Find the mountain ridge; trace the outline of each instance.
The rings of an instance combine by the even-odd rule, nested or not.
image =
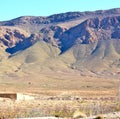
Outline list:
[[[9,22],[13,20],[13,21],[18,20],[23,18],[24,20],[24,18],[28,20],[31,18],[38,18],[43,19],[41,18],[45,19],[48,18],[49,19],[50,18],[51,19],[56,17],[57,15],[59,19],[61,15],[62,18],[63,17],[67,17],[67,15],[71,18],[74,18],[75,17],[71,17],[70,16],[70,15],[73,16],[71,15],[75,16],[76,19],[76,17],[85,16],[83,15],[87,15],[91,14],[89,15],[93,14],[91,15],[96,14],[96,15],[99,14],[97,15],[102,14],[107,14],[105,15],[109,14],[109,15],[113,14],[111,15],[115,14],[119,14],[120,12],[120,8],[114,8],[112,9],[107,10],[103,10],[89,11],[82,12],[76,11],[78,12],[72,12],[60,13],[47,16],[23,16],[9,20],[8,20],[4,22],[10,21]],[[3,22],[5,21],[2,21],[0,23]],[[69,20],[67,19],[65,19],[65,20]],[[53,19],[52,21],[54,21]]]
[[[54,70],[52,71],[60,70],[64,70],[64,68],[67,70],[89,71],[93,72],[97,74],[106,72],[110,75],[114,74],[119,76],[120,68],[120,44],[119,46],[120,40],[120,8],[115,9],[107,10],[100,10],[92,12],[70,12],[59,14],[52,15],[47,17],[39,17],[27,16],[21,17],[8,21],[0,22],[0,41],[1,55],[0,53],[1,61],[1,65],[5,60],[12,67],[16,68],[20,67],[23,69],[19,72],[29,72],[30,66],[35,67],[36,70],[32,69],[33,72],[39,72],[43,70]],[[11,72],[16,73],[12,69],[8,69],[8,74]],[[5,66],[7,67],[7,63]],[[4,73],[7,71],[3,71]]]

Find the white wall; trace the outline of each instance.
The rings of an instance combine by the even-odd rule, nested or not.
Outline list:
[[[35,97],[31,96],[25,94],[17,93],[17,101],[26,100],[34,100],[34,98]]]

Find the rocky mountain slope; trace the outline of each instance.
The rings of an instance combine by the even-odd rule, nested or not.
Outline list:
[[[38,72],[50,70],[55,71],[60,70],[62,71],[67,70],[77,70],[86,74],[89,72],[94,73],[98,75],[109,76],[114,76],[118,77],[120,74],[120,10],[118,7],[117,9],[105,10],[101,10],[93,12],[71,12],[53,15],[52,16],[44,17],[25,16],[14,19],[7,21],[0,22],[0,66],[1,64],[0,71],[0,75],[7,75],[11,73],[24,76],[24,72]]]

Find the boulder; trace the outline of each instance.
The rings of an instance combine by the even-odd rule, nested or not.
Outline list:
[[[82,112],[78,110],[76,110],[73,114],[73,119],[84,118],[88,117],[85,115],[87,114],[85,114]]]

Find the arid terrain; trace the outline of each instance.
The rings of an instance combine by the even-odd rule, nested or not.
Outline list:
[[[1,117],[6,117],[4,118],[13,117],[45,117],[53,117],[58,116],[63,118],[64,117],[70,118],[73,117],[73,113],[78,109],[89,117],[90,116],[102,114],[107,114],[112,112],[116,112],[115,113],[105,117],[107,117],[107,119],[116,119],[116,117],[119,117],[120,106],[119,97],[119,80],[115,79],[109,79],[101,77],[91,76],[81,76],[79,73],[75,72],[75,75],[73,71],[72,73],[66,72],[56,72],[55,75],[51,72],[50,74],[50,72],[45,75],[41,74],[39,74],[39,81],[36,77],[32,80],[28,78],[30,77],[25,77],[25,79],[19,80],[21,79],[14,80],[16,79],[5,80],[0,83],[1,87],[1,92],[8,93],[9,92],[21,93],[33,96],[35,98],[31,100],[22,100],[16,101],[8,99],[3,99],[0,101],[2,110]],[[93,119],[93,117],[90,118]]]
[[[33,100],[27,101],[23,100],[19,102],[14,100],[6,99],[0,99],[1,107],[0,116],[5,118],[12,117],[26,117],[49,116],[72,117],[73,113],[78,109],[84,113],[88,116],[111,113],[120,111],[120,8],[115,9],[94,11],[95,12],[72,12],[57,14],[45,17],[24,16],[7,21],[1,21],[0,24],[0,89],[1,93],[16,93],[29,94],[36,98]]]

